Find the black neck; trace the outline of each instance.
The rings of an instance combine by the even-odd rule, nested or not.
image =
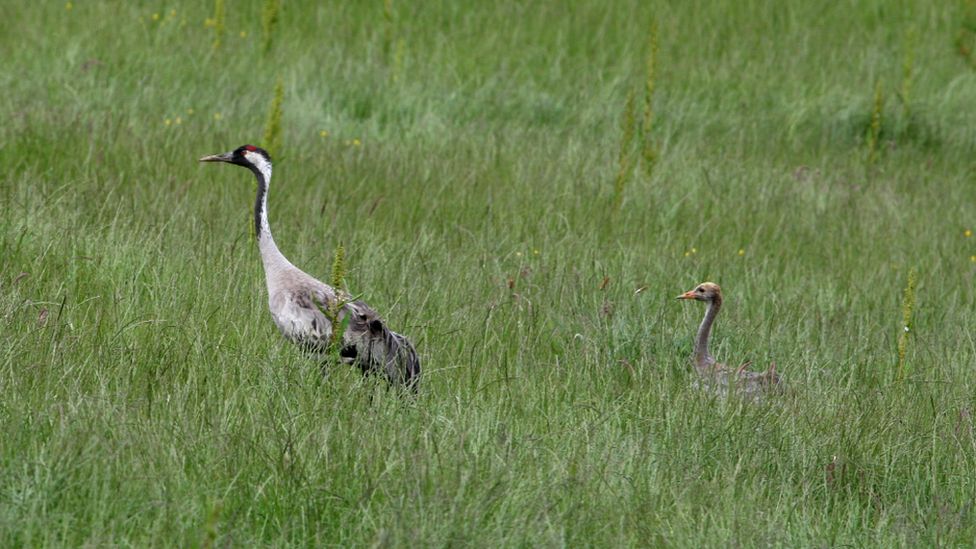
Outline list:
[[[257,180],[257,188],[254,212],[254,216],[255,232],[256,238],[260,239],[262,235],[262,222],[261,224],[262,215],[267,215],[264,211],[265,198],[267,191],[267,182],[260,170],[252,165],[250,168]]]

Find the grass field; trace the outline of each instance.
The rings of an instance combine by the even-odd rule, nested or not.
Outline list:
[[[966,18],[966,3],[870,0],[830,2],[578,1],[284,2],[265,51],[261,2],[227,2],[220,18],[211,2],[5,2],[0,52],[0,446],[0,546],[18,546],[778,546],[969,546],[976,538],[975,331],[976,226],[976,73],[956,50]],[[348,251],[348,285],[415,342],[425,363],[424,386],[416,399],[404,398],[342,366],[326,377],[277,333],[268,313],[264,278],[251,228],[254,179],[244,169],[198,165],[197,158],[262,140],[277,81],[284,87],[280,140],[270,194],[271,225],[284,254],[311,274],[327,279],[338,243]],[[760,404],[717,400],[694,390],[688,357],[702,308],[673,298],[705,279],[722,284],[727,300],[712,339],[719,360],[775,364],[796,393]],[[652,38],[656,37],[651,125],[643,124]],[[909,334],[903,340],[905,287],[916,272]],[[644,141],[657,153],[654,165],[641,160]]]

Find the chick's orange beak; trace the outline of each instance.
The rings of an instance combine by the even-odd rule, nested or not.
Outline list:
[[[681,300],[686,299],[695,299],[695,294],[694,290],[690,290],[678,296],[675,298]]]

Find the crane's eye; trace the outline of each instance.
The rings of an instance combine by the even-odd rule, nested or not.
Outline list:
[[[704,291],[703,287],[699,287],[695,290],[699,293],[703,293]]]

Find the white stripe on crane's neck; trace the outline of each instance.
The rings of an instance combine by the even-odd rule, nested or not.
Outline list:
[[[258,180],[257,198],[255,205],[255,228],[259,242],[262,238],[271,236],[267,213],[267,194],[272,174],[272,165],[263,155],[256,152],[245,151],[244,156],[251,164],[252,168]]]
[[[270,291],[277,273],[288,268],[295,268],[283,255],[278,248],[273,238],[268,219],[267,197],[272,173],[272,163],[261,154],[256,152],[246,151],[244,154],[246,159],[250,162],[258,183],[254,214],[255,218],[255,226],[259,247],[266,276],[266,280]]]

